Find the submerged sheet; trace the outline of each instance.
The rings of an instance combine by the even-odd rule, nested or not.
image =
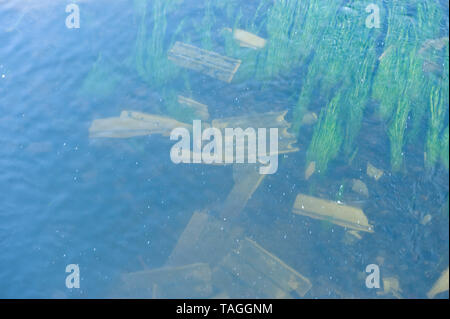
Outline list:
[[[175,128],[180,127],[191,128],[189,124],[182,123],[171,118],[156,115],[152,115],[133,111],[122,111],[120,117],[116,117],[101,119],[97,119],[93,121],[89,130],[89,134],[90,138],[124,138],[155,134],[160,134],[165,136],[169,136],[171,131]]]
[[[235,164],[233,167],[233,178],[235,183],[232,189],[228,195],[224,203],[219,208],[219,213],[222,218],[227,218],[229,219],[238,216],[243,210],[249,200],[260,185],[266,175],[260,174],[257,165],[239,164]]]
[[[438,294],[449,290],[449,267],[447,267],[447,268],[441,275],[432,288],[427,294],[428,298],[433,298]]]
[[[237,29],[237,28],[233,30],[230,28],[225,28],[226,31],[231,32],[233,33],[233,37],[239,44],[242,47],[250,48],[255,50],[264,48],[267,42],[267,40],[247,31],[241,29]]]
[[[308,279],[286,264],[276,256],[269,252],[248,237],[240,241],[239,247],[228,254],[214,270],[213,275],[214,284],[224,288],[230,295],[237,296],[241,298],[251,297],[257,295],[267,298],[284,298],[303,297],[311,289],[312,285]]]
[[[268,137],[271,128],[278,128],[278,149],[276,154],[284,154],[298,151],[300,149],[294,145],[297,141],[296,136],[288,132],[291,124],[285,120],[286,111],[279,111],[277,112],[257,113],[243,116],[239,116],[212,120],[212,127],[220,129],[223,135],[226,128],[240,128],[244,130],[248,128],[252,128],[256,131],[260,128],[265,128]],[[269,150],[269,139],[267,136],[267,150]],[[244,151],[248,151],[246,147]]]
[[[156,269],[140,271],[126,274],[122,276],[123,286],[123,290],[119,295],[126,298],[203,298],[208,297],[212,294],[211,274],[211,270],[208,264],[199,263],[176,267],[165,267]]]
[[[178,98],[178,103],[183,107],[185,107],[191,109],[196,117],[196,119],[205,120],[209,119],[209,115],[208,106],[204,104],[198,102],[192,99],[179,95]]]
[[[358,208],[341,204],[331,201],[313,197],[302,194],[299,194],[294,204],[293,213],[306,216],[317,219],[326,220],[335,224],[360,231],[373,232],[373,226],[370,225],[367,218],[362,210]]]
[[[204,212],[195,212],[192,216],[189,222],[185,228],[167,261],[166,265],[170,266],[181,265],[200,262],[212,265],[216,264],[226,253],[235,247],[236,243],[236,239],[241,237],[243,230],[238,227],[234,226],[228,221],[222,221]]]

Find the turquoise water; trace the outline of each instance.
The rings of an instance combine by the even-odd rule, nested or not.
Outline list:
[[[234,184],[231,166],[173,164],[169,155],[173,142],[159,134],[123,139],[89,139],[89,128],[94,120],[118,116],[122,110],[131,110],[181,119],[179,111],[170,107],[172,94],[183,94],[207,105],[211,119],[288,109],[287,120],[292,122],[299,97],[312,73],[314,52],[327,45],[333,54],[336,33],[311,33],[309,38],[323,41],[302,57],[280,58],[288,68],[262,78],[256,73],[244,74],[256,50],[232,51],[243,63],[230,84],[200,73],[176,67],[165,57],[174,41],[181,41],[228,56],[222,28],[233,27],[239,11],[243,17],[239,26],[270,40],[263,14],[251,28],[251,19],[260,2],[220,1],[177,1],[173,9],[157,14],[152,1],[148,1],[146,39],[161,31],[163,15],[168,22],[162,42],[163,59],[154,62],[144,75],[135,67],[142,13],[137,1],[73,1],[80,7],[80,28],[70,29],[65,26],[67,1],[10,1],[0,0],[0,219],[0,298],[97,298],[130,296],[123,289],[122,275],[133,272],[164,267],[178,240],[194,212],[206,210],[211,216],[217,216]],[[389,123],[379,119],[377,100],[369,98],[355,143],[356,155],[350,158],[339,155],[331,160],[327,171],[305,180],[305,170],[308,165],[307,152],[316,124],[301,126],[297,135],[299,151],[280,156],[277,174],[266,176],[232,225],[243,228],[245,234],[310,281],[312,286],[304,298],[395,298],[395,294],[378,289],[368,289],[365,284],[367,264],[378,264],[382,279],[396,278],[401,286],[401,298],[423,298],[448,264],[449,231],[448,206],[448,169],[440,162],[430,170],[424,166],[424,138],[406,145],[403,153],[405,164],[401,172],[391,170],[390,142],[386,132]],[[291,213],[295,198],[301,193],[361,208],[375,229],[374,233],[361,233],[361,240],[349,234],[343,226]],[[346,1],[335,1],[340,3],[332,16],[347,12],[357,21],[364,21],[368,14],[364,9],[370,2],[359,1],[350,9]],[[435,38],[448,37],[448,2],[428,0],[442,10],[443,20],[430,22],[439,26]],[[387,49],[384,45],[387,29],[383,8],[380,32],[373,40],[373,52],[378,57]],[[80,266],[80,288],[66,288],[66,269],[70,263]],[[315,101],[306,107],[319,115],[327,99],[316,87]],[[251,295],[244,288],[226,294],[230,297],[265,297],[262,291],[254,288]],[[368,161],[385,172],[378,182],[365,174]],[[359,179],[368,186],[369,198],[351,190],[352,179]],[[223,293],[226,285],[215,281],[209,297]],[[329,71],[324,60],[318,82],[325,83]],[[360,52],[350,53],[347,66],[359,63]],[[426,135],[428,125],[426,119],[420,124],[419,137]],[[155,80],[158,66],[164,65],[162,83]],[[271,11],[271,1],[262,1],[261,12]],[[417,12],[411,8],[409,18],[417,23]],[[180,296],[176,284],[168,294]],[[448,103],[447,99],[444,126],[448,126]],[[376,58],[371,72],[376,76],[378,65]],[[326,1],[318,1],[324,8],[333,6]],[[327,19],[319,19],[317,25],[327,25]],[[342,86],[352,86],[353,82],[343,81]],[[448,298],[448,291],[437,296]],[[213,18],[206,19],[210,8]],[[151,26],[155,18],[159,27]]]

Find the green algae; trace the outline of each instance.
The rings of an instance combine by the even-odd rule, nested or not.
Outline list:
[[[138,30],[134,56],[134,66],[138,74],[145,82],[154,87],[161,87],[177,77],[180,71],[176,66],[167,59],[167,50],[174,42],[175,37],[182,31],[183,25],[183,21],[180,22],[169,43],[165,40],[168,26],[167,21],[167,14],[176,8],[178,1],[172,0],[157,0],[151,1],[141,0],[136,2],[137,10],[140,16],[140,23]],[[152,11],[152,16],[148,16],[148,3],[153,4]]]
[[[84,80],[81,87],[80,92],[82,95],[91,96],[102,98],[109,96],[114,90],[117,86],[120,81],[120,77],[115,70],[114,65],[110,62],[106,61],[100,53],[97,59],[93,65],[87,76]]]
[[[213,40],[213,28],[216,23],[215,15],[214,14],[213,5],[211,0],[206,0],[205,11],[202,21],[196,29],[197,32],[201,33],[201,47],[206,50],[210,51],[214,51],[215,44]]]
[[[442,135],[441,142],[441,150],[440,159],[442,164],[446,169],[448,172],[449,168],[449,126],[447,125]]]
[[[434,166],[438,157],[436,150],[439,146],[438,138],[444,124],[446,110],[449,104],[439,97],[441,88],[437,88],[438,84],[424,72],[424,58],[420,51],[423,44],[427,39],[433,39],[439,36],[440,28],[436,21],[441,21],[442,13],[437,4],[431,1],[403,1],[388,4],[388,28],[385,43],[386,53],[380,62],[373,86],[373,97],[379,101],[379,115],[387,123],[391,152],[391,167],[394,172],[401,171],[404,166],[404,154],[406,143],[417,143],[424,118],[428,115],[431,129],[428,135],[426,163],[428,167]],[[415,8],[417,13],[416,20],[407,15],[411,8]]]
[[[315,162],[318,173],[322,173],[326,171],[329,161],[337,156],[344,138],[343,128],[340,124],[339,109],[339,104],[342,103],[342,99],[340,95],[337,95],[320,113],[318,122],[314,131],[311,142],[308,148],[306,157],[308,163]]]
[[[356,1],[350,1],[344,9],[337,7],[334,18],[330,20],[329,24],[323,34],[323,39],[315,50],[313,58],[308,67],[307,78],[302,87],[293,115],[293,131],[298,134],[300,130],[303,116],[310,106],[317,105],[325,106],[321,112],[320,118],[314,129],[313,138],[307,152],[307,160],[316,160],[316,166],[322,174],[326,172],[329,162],[334,159],[343,151],[344,155],[349,159],[355,154],[355,139],[359,133],[364,111],[370,95],[372,77],[376,64],[376,55],[375,44],[380,31],[376,29],[370,29],[365,26],[365,20],[355,14],[359,9],[360,4]]]

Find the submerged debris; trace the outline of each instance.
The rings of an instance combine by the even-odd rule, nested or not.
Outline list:
[[[432,215],[430,214],[426,214],[428,215],[425,215],[421,222],[422,225],[426,225],[427,224],[432,220]]]
[[[155,134],[160,134],[168,137],[173,129],[179,127],[190,128],[190,125],[177,121],[171,118],[156,115],[152,115],[133,111],[122,111],[120,117],[116,117],[101,119],[97,119],[93,121],[89,130],[89,138],[125,138]]]
[[[166,264],[172,266],[194,263],[208,263],[212,268],[213,285],[230,296],[248,297],[263,296],[267,298],[291,298],[296,296],[290,294],[295,291],[296,295],[303,296],[311,289],[311,282],[288,265],[253,241],[248,238],[243,237],[243,230],[231,224],[228,218],[223,217],[219,220],[205,213],[195,212],[179,239]]]
[[[393,47],[392,45],[390,46],[380,55],[378,59],[379,61],[383,60],[384,56],[385,57],[392,51]]]
[[[266,298],[293,298],[292,291],[302,297],[311,289],[312,285],[308,278],[303,276],[274,255],[266,250],[255,242],[248,238],[246,238],[240,242],[238,247],[226,256],[222,260],[214,271],[213,276],[218,286],[223,287],[234,296],[238,296],[245,297],[257,295]]]
[[[316,113],[314,112],[307,112],[303,117],[301,123],[301,125],[309,125],[307,126],[313,125],[318,121],[318,117]]]
[[[337,225],[353,229],[358,231],[373,232],[373,226],[370,225],[367,218],[362,210],[358,208],[350,206],[342,205],[332,201],[317,198],[302,194],[299,194],[294,202],[293,213],[306,216],[317,219],[328,221]]]
[[[426,40],[418,52],[420,55],[424,54],[427,50],[432,49],[440,51],[441,50],[449,43],[449,38],[447,37],[442,37],[442,38]]]
[[[370,163],[368,161],[366,171],[368,176],[373,178],[377,181],[384,175],[384,171],[380,169],[377,168]]]
[[[438,294],[449,290],[449,267],[447,267],[436,282],[431,289],[427,294],[428,298],[432,299],[433,298]]]
[[[362,237],[359,233],[359,232],[352,230],[353,231],[348,231],[348,235],[349,234],[357,238],[358,239],[362,239]]]
[[[367,186],[365,183],[358,179],[352,179],[352,189],[353,191],[366,197],[369,197],[369,191]]]
[[[384,291],[382,292],[377,292],[378,295],[384,295],[391,294],[395,297],[399,299],[402,299],[401,292],[403,291],[401,290],[399,280],[395,277],[387,277],[382,279]]]
[[[192,109],[197,119],[206,120],[209,118],[208,106],[198,102],[192,99],[184,97],[180,95],[178,97],[178,103],[183,106]]]
[[[260,128],[278,128],[278,133],[279,137],[277,154],[285,154],[299,151],[299,148],[294,145],[297,143],[297,138],[287,130],[291,127],[291,124],[284,119],[288,111],[275,112],[257,113],[248,115],[232,117],[228,118],[216,119],[213,120],[211,126],[220,130],[223,131],[227,128],[233,127],[234,128],[240,128],[244,130],[251,127]]]
[[[311,161],[313,162],[310,162],[305,171],[305,180],[307,180],[314,174],[316,165],[315,166],[315,161]]]
[[[124,284],[122,294],[129,298],[202,298],[209,297],[212,293],[212,277],[211,270],[208,264],[200,263],[176,267],[165,267],[157,269],[147,270],[130,273],[123,275],[122,278]]]
[[[356,142],[372,93],[379,102],[381,118],[386,121],[391,145],[392,172],[402,166],[404,146],[407,142],[407,123],[429,119],[425,162],[431,168],[439,159],[448,167],[448,93],[440,84],[448,84],[448,59],[442,64],[418,56],[430,49],[441,50],[448,45],[448,40],[428,40],[418,51],[416,34],[420,30],[411,24],[396,22],[398,16],[407,16],[406,5],[384,5],[383,9],[389,9],[388,36],[384,52],[378,57],[376,45],[381,30],[370,30],[362,25],[364,19],[359,19],[357,7],[351,2],[336,15],[336,4],[325,1],[266,1],[272,6],[256,29],[256,22],[245,25],[237,18],[233,29],[227,28],[226,39],[236,51],[231,54],[225,47],[225,57],[215,52],[212,37],[214,19],[212,5],[208,0],[207,14],[197,30],[201,35],[201,48],[166,37],[167,22],[165,16],[169,7],[159,0],[155,4],[154,32],[148,38],[145,15],[141,17],[134,64],[140,76],[150,84],[165,85],[179,73],[179,66],[202,73],[225,82],[238,81],[242,74],[259,79],[282,76],[296,85],[296,79],[287,78],[289,72],[303,72],[304,65],[306,76],[293,116],[295,134],[304,125],[313,126],[313,134],[306,156],[305,181],[315,174],[324,173],[332,160],[342,154],[353,159],[357,151]],[[213,214],[195,212],[163,268],[124,275],[128,292],[154,298],[239,297],[289,298],[306,295],[312,286],[310,281],[271,253],[244,235],[244,231],[232,222],[242,212],[266,176],[259,173],[256,166],[232,164],[234,186],[223,203],[214,208]],[[196,119],[209,120],[208,106],[186,97],[174,90],[170,100],[172,108],[166,110],[169,117],[126,111],[118,117],[94,120],[89,130],[90,137],[104,137],[121,138],[153,134],[169,135],[173,128],[184,127],[190,130],[192,126],[169,111],[193,111]],[[353,243],[362,238],[360,231],[375,232],[362,208],[341,204],[345,184],[341,184],[337,198],[338,202],[300,194],[296,198],[292,213],[320,220],[328,226],[333,227],[329,222],[345,228],[344,243]],[[253,127],[280,128],[278,155],[298,151],[296,136],[287,131],[292,125],[285,120],[286,111],[228,117],[211,120],[211,127],[217,128],[222,132],[229,127],[246,129]],[[396,277],[383,278],[383,290],[378,295],[392,295],[400,299],[402,290]],[[448,289],[448,267],[427,295],[431,298]],[[419,85],[426,82],[422,72],[445,73],[442,82],[433,86]],[[354,192],[369,198],[369,189],[361,179],[351,179],[351,187]],[[367,162],[366,174],[377,182],[383,177],[384,171]],[[429,28],[429,22],[424,18],[431,9],[415,5],[419,9],[418,24]],[[111,84],[102,84],[106,92],[116,84],[117,79],[111,76]],[[431,221],[431,214],[427,214],[421,221],[424,226]],[[95,74],[89,77],[86,87],[91,87],[96,78]],[[109,70],[97,68],[96,72],[107,77]],[[383,265],[384,256],[375,258],[378,265]],[[267,34],[268,40],[261,38],[255,34]],[[309,110],[318,110],[320,105],[321,109],[319,116]],[[189,87],[187,71],[184,85]],[[317,90],[322,93],[316,104]],[[236,28],[239,26],[255,33]],[[307,56],[312,60],[304,63]]]
[[[267,41],[264,39],[252,33],[245,31],[246,30],[236,29],[232,30],[231,28],[225,28],[226,31],[234,33],[233,34],[233,38],[239,43],[241,47],[245,47],[257,50],[257,49],[261,49],[265,46]]]
[[[235,164],[233,167],[233,178],[235,183],[232,189],[228,195],[225,201],[219,210],[219,213],[222,218],[231,218],[239,215],[243,210],[249,200],[260,185],[266,175],[260,174],[256,165],[242,164],[244,165]]]
[[[351,245],[358,241],[362,239],[362,237],[359,232],[355,230],[351,230],[346,232],[342,240],[343,243],[347,245]]]
[[[243,230],[238,227],[232,225],[226,220],[220,220],[204,212],[194,212],[194,213],[179,238],[167,261],[166,265],[171,266],[176,266],[201,262],[210,264],[212,268],[230,251],[237,247],[238,239],[242,237]]]

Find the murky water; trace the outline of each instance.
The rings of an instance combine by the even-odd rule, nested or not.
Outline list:
[[[66,1],[0,0],[0,298],[215,297],[396,298],[424,298],[449,263],[448,164],[448,69],[448,2],[435,0],[399,1],[310,1],[199,1],[195,0],[163,1]],[[190,125],[194,116],[175,101],[180,94],[207,106],[210,120],[286,111],[285,119],[293,126],[288,131],[296,137],[295,151],[279,155],[278,171],[261,179],[236,165],[174,164],[169,153],[175,141],[158,133],[125,138],[91,138],[89,132],[94,120],[118,117],[124,109],[171,118]],[[242,62],[230,83],[178,65],[166,57],[177,40]],[[292,213],[298,193],[331,201],[341,207],[351,206],[362,210],[375,231],[351,233],[351,226],[338,225],[329,217],[319,219]],[[228,28],[243,29],[268,41],[260,48],[242,47]],[[263,249],[267,263],[240,255],[247,238]],[[78,264],[81,288],[66,288],[66,265]],[[366,287],[366,266],[376,264],[380,271],[380,288]],[[79,5],[80,28],[67,28],[67,4]],[[384,172],[378,181],[366,173],[368,163]],[[211,221],[192,226],[193,212],[200,212]],[[285,271],[295,277],[293,286],[281,280]],[[217,223],[217,230],[205,235],[201,227]],[[181,242],[188,257],[173,257]],[[367,25],[368,15],[379,13],[379,27],[374,19]],[[198,240],[186,241],[186,226]],[[380,10],[365,12],[371,3]],[[220,274],[225,269],[231,279],[225,280]],[[258,128],[258,115],[251,124]],[[448,291],[435,296],[448,298]],[[217,253],[207,256],[208,249]],[[304,295],[298,285],[305,287]]]

